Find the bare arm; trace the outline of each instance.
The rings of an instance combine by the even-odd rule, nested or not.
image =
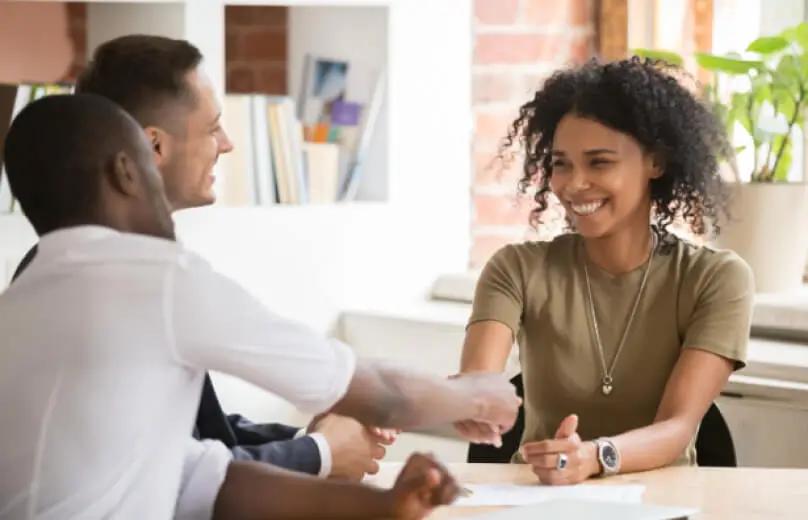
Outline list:
[[[287,520],[316,518],[361,520],[366,519],[380,519],[419,520],[428,516],[435,507],[452,503],[457,496],[458,484],[447,469],[429,455],[415,453],[409,457],[391,489],[385,490],[361,484],[319,479],[310,476],[279,469],[265,464],[242,461],[231,463],[224,483],[219,490],[213,516],[214,520],[243,520],[265,518],[281,518]]]
[[[302,519],[318,518],[329,519],[372,519],[393,517],[393,501],[389,492],[376,488],[352,483],[321,479],[303,474],[288,471],[266,464],[247,461],[234,461],[230,465],[226,478],[219,492],[214,509],[213,520],[241,520],[265,518]]]
[[[512,426],[518,404],[513,388],[503,377],[470,376],[466,378],[453,379],[431,376],[391,365],[379,363],[368,363],[359,361],[346,395],[333,407],[332,412],[357,418],[360,422],[381,427],[408,429],[427,427],[468,419],[488,419],[501,425],[506,429]]]
[[[710,405],[718,396],[726,384],[733,370],[743,365],[746,354],[754,294],[754,280],[750,268],[739,258],[723,252],[721,257],[694,282],[694,289],[699,294],[698,301],[689,322],[680,356],[669,378],[653,423],[646,427],[627,432],[612,439],[621,455],[621,472],[640,471],[660,467],[671,463],[682,454],[693,437]]]
[[[330,411],[352,417],[369,426],[400,429],[426,427],[466,419],[488,421],[509,430],[517,416],[518,399],[513,388],[504,377],[490,374],[472,375],[455,380],[425,374],[388,364],[357,360],[352,349],[336,340],[329,340],[302,325],[282,318],[272,313],[236,283],[203,267],[178,267],[172,274],[169,307],[176,358],[180,363],[204,369],[221,371],[241,378],[290,401],[303,411],[318,415]]]
[[[460,369],[461,373],[482,371],[493,372],[503,372],[512,348],[513,340],[512,332],[508,326],[496,321],[482,321],[470,325],[467,330],[463,346]]]
[[[621,461],[620,472],[627,473],[653,469],[671,464],[682,454],[693,437],[710,404],[716,399],[733,371],[733,362],[709,352],[693,349],[686,349],[682,353],[668,382],[655,419],[651,425],[626,432],[611,439],[620,453]],[[600,470],[594,446],[591,447],[593,464],[591,474],[597,474]]]

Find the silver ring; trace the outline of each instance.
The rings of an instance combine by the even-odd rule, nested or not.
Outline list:
[[[557,470],[564,470],[567,466],[568,462],[568,458],[567,455],[562,453],[563,454],[559,454],[559,458],[556,467]]]

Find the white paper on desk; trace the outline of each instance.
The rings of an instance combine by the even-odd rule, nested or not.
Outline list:
[[[641,503],[645,485],[591,485],[583,484],[568,486],[545,486],[537,484],[520,485],[512,484],[470,484],[463,486],[472,492],[471,496],[458,498],[453,505],[460,506],[518,506],[534,504],[554,500],[580,500],[603,501],[625,503]]]

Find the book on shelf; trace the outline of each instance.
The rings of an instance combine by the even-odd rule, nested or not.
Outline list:
[[[0,84],[0,214],[15,213],[22,213],[13,196],[5,172],[3,153],[3,143],[13,120],[20,111],[29,103],[44,96],[54,94],[68,94],[73,92],[74,85],[67,83],[26,83],[22,84]]]
[[[336,143],[340,152],[340,172],[337,184],[336,200],[353,200],[362,174],[362,168],[376,125],[385,92],[386,80],[384,67],[374,67],[348,60],[309,53],[304,58],[303,74],[298,100],[297,114],[303,126],[306,141],[312,143]]]
[[[298,98],[257,94],[228,94],[224,101],[224,125],[235,146],[233,151],[221,158],[224,171],[223,202],[227,205],[324,204],[354,200],[365,155],[375,128],[384,93],[385,73],[354,66],[349,62],[306,55],[302,86]]]

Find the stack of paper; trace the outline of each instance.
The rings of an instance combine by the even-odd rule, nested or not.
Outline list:
[[[641,485],[599,485],[583,484],[571,486],[544,486],[536,484],[525,485],[503,484],[471,484],[463,486],[472,493],[468,496],[459,498],[453,505],[460,506],[519,506],[535,504],[555,500],[579,500],[600,501],[624,503],[641,503],[645,487]]]

